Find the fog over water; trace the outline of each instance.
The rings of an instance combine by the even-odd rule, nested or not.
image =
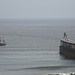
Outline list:
[[[75,22],[73,20],[67,21],[54,21],[54,22],[50,20],[31,21],[13,21],[7,20],[9,21],[4,21],[0,20],[0,35],[3,35],[7,44],[8,45],[0,47],[0,75],[31,75],[39,75],[49,73],[55,73],[66,72],[64,73],[71,72],[75,72],[75,60],[73,59],[67,59],[59,54],[59,51],[60,39],[64,38],[63,37],[63,33],[66,32],[67,32],[68,38],[74,40],[75,42],[75,36],[74,38],[75,32]]]
[[[66,32],[69,39],[71,39],[75,41],[75,0],[0,0],[0,35],[3,35],[6,42],[7,43],[6,46],[0,46],[0,75],[38,75],[50,73],[64,73],[75,72],[75,60],[73,59],[68,59],[60,55],[59,53],[60,39],[64,38],[63,37],[63,33]]]

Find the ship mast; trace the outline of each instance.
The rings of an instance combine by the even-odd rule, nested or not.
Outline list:
[[[3,42],[5,42],[4,37],[3,38]]]
[[[1,35],[0,37],[0,43],[1,41]]]

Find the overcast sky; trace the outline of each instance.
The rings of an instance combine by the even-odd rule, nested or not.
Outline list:
[[[0,19],[61,19],[59,18],[64,19],[75,19],[75,0],[0,0]]]

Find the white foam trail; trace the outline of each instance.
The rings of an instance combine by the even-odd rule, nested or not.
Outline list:
[[[71,73],[56,73],[44,74],[40,74],[43,75],[75,75],[75,72]]]

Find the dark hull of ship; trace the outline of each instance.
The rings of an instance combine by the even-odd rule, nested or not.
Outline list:
[[[0,46],[2,46],[6,45],[6,43],[0,43]]]
[[[71,58],[75,59],[75,50],[70,48],[65,47],[67,48],[63,47],[65,46],[60,46],[60,54],[61,54],[67,58]]]

